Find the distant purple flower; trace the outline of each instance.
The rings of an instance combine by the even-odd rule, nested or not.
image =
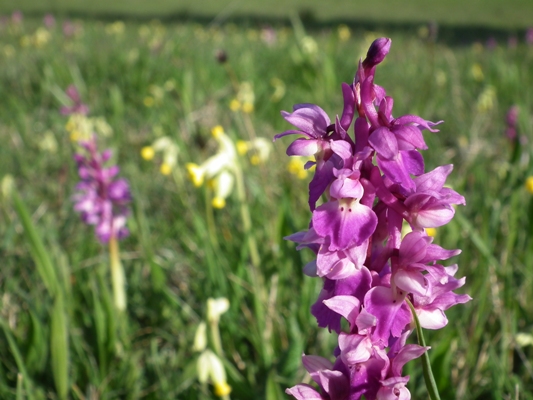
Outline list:
[[[80,95],[75,85],[70,85],[65,91],[66,95],[69,97],[72,102],[72,106],[62,106],[60,110],[62,115],[67,115],[76,114],[87,115],[89,112],[89,108],[86,104],[82,103]]]
[[[127,217],[130,213],[129,206],[131,195],[128,182],[122,178],[115,178],[119,172],[119,166],[103,166],[111,158],[111,150],[106,150],[100,153],[97,148],[96,137],[92,137],[91,141],[79,142],[86,152],[74,154],[74,159],[77,163],[79,176],[81,180],[76,186],[77,193],[72,197],[75,202],[74,209],[81,214],[82,221],[89,225],[95,225],[95,233],[100,242],[107,243],[113,237],[120,240],[130,234],[126,226]]]
[[[63,33],[65,37],[69,38],[75,35],[79,30],[79,29],[78,25],[73,22],[69,20],[65,20],[63,23],[62,28]]]
[[[14,10],[16,11],[13,11],[11,18],[12,23],[16,25],[18,25],[22,23],[23,19],[23,15],[22,11],[18,10]]]
[[[496,49],[497,45],[498,45],[497,40],[493,37],[489,37],[489,38],[486,43],[486,46],[488,50],[492,50]]]
[[[526,44],[530,46],[533,46],[533,27],[531,27],[526,30],[525,39]]]
[[[438,329],[448,324],[444,312],[452,306],[470,301],[470,296],[452,292],[465,284],[465,278],[455,279],[456,266],[446,267],[436,263],[459,254],[461,250],[447,250],[433,243],[424,229],[441,226],[449,222],[455,214],[455,205],[465,204],[464,197],[444,185],[454,166],[445,164],[426,173],[421,150],[427,149],[422,131],[438,132],[434,127],[442,122],[432,122],[415,115],[392,117],[393,101],[382,87],[374,84],[375,69],[390,52],[391,39],[379,38],[371,45],[366,58],[360,62],[353,83],[341,85],[344,102],[341,118],[337,115],[334,121],[317,105],[304,103],[294,106],[292,114],[282,110],[282,116],[296,128],[277,134],[275,139],[294,134],[302,136],[292,142],[286,151],[289,156],[314,156],[315,174],[309,185],[309,204],[312,215],[308,231],[295,234],[286,238],[299,243],[297,249],[310,248],[317,258],[304,267],[304,274],[323,278],[323,288],[310,310],[319,326],[338,333],[338,348],[334,351],[335,363],[317,356],[303,356],[303,364],[319,388],[304,384],[287,389],[287,393],[300,400],[407,400],[411,397],[406,385],[410,377],[401,375],[404,364],[426,352],[430,348],[405,343],[413,328],[413,317],[407,301],[413,305],[423,328]],[[413,231],[402,238],[402,226],[407,223]],[[343,330],[342,317],[348,322]],[[315,206],[321,196],[324,202]],[[353,139],[348,133],[353,129]],[[511,114],[508,119],[516,122]]]
[[[51,14],[49,13],[44,16],[43,21],[44,25],[49,29],[54,27],[56,23],[55,17]]]

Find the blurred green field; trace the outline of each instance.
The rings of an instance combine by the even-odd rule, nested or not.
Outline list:
[[[202,162],[217,150],[210,129],[220,124],[234,141],[271,137],[289,127],[278,112],[299,102],[317,103],[333,116],[342,109],[341,82],[351,82],[358,62],[374,38],[384,35],[392,38],[392,50],[375,78],[395,100],[395,114],[417,114],[434,121],[445,120],[438,134],[424,134],[430,150],[425,151],[426,171],[447,162],[456,165],[449,183],[468,200],[449,225],[438,229],[435,242],[446,248],[461,248],[464,252],[451,261],[459,263],[458,275],[468,277],[464,290],[475,300],[447,311],[450,324],[440,331],[425,333],[442,399],[533,399],[533,302],[533,195],[525,189],[526,178],[533,175],[531,144],[533,140],[533,49],[518,35],[516,47],[503,40],[488,48],[484,39],[457,48],[429,38],[427,28],[414,33],[385,28],[378,32],[333,25],[307,34],[303,25],[263,27],[230,23],[207,26],[192,22],[59,20],[53,28],[45,28],[40,18],[29,18],[18,24],[3,22],[0,33],[0,179],[12,176],[22,201],[2,197],[0,220],[0,398],[149,399],[216,399],[211,386],[198,383],[196,372],[197,353],[192,349],[196,329],[205,316],[207,297],[227,297],[231,309],[221,317],[220,328],[225,364],[234,399],[284,399],[283,390],[305,378],[300,359],[302,353],[330,356],[336,343],[336,335],[318,330],[309,310],[320,288],[320,280],[304,277],[301,270],[312,254],[298,251],[282,237],[308,227],[307,181],[289,173],[285,150],[289,140],[277,140],[267,161],[257,165],[248,157],[238,158],[244,173],[246,204],[251,214],[251,232],[242,225],[242,205],[234,192],[222,210],[211,209],[211,190],[196,187],[187,179],[185,164]],[[120,244],[127,277],[128,312],[118,317],[111,301],[107,252],[73,210],[72,196],[78,178],[72,156],[76,148],[68,135],[68,118],[59,114],[62,92],[69,84],[77,84],[92,117],[101,117],[113,133],[99,136],[101,145],[114,149],[114,158],[133,187],[133,214],[128,224],[132,235]],[[162,155],[149,162],[141,157],[141,149],[166,135],[181,150],[170,175],[161,174]],[[413,399],[426,398],[421,370],[416,360],[407,365]],[[519,106],[519,141],[511,142],[505,135],[505,114],[512,105]],[[60,301],[43,279],[51,269],[66,296]],[[253,110],[242,111],[233,102],[252,93]],[[250,254],[249,237],[258,243],[259,269]],[[214,56],[224,49],[228,62],[220,65]],[[66,36],[63,31],[66,22],[71,29]]]
[[[292,13],[300,13],[317,21],[354,21],[360,23],[376,22],[383,23],[423,23],[434,21],[446,25],[459,25],[471,27],[487,26],[495,28],[522,29],[531,25],[533,20],[533,3],[528,0],[472,0],[468,1],[454,0],[441,0],[429,2],[422,0],[407,0],[399,1],[375,0],[371,2],[344,0],[321,1],[317,0],[270,0],[266,1],[210,0],[195,1],[191,0],[160,0],[147,2],[143,0],[117,0],[112,2],[100,0],[88,2],[81,0],[50,0],[46,1],[26,0],[4,0],[0,6],[0,14],[19,9],[25,12],[79,13],[101,15],[125,15],[145,17],[200,17],[224,21],[229,18],[243,17],[270,18],[281,18],[286,20]]]

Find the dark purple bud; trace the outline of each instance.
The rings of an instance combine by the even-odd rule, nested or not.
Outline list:
[[[391,45],[391,38],[379,38],[374,41],[368,50],[366,58],[363,62],[363,66],[366,70],[374,67],[383,61],[387,54],[389,53]]]
[[[224,50],[220,49],[216,51],[215,57],[217,61],[221,64],[223,64],[227,62],[228,56],[227,58],[227,54]]]

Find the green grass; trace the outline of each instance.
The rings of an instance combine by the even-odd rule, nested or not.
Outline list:
[[[261,40],[261,30],[251,25],[204,26],[194,23],[126,23],[124,29],[98,20],[80,21],[77,36],[64,38],[59,27],[53,29],[46,43],[35,36],[41,20],[29,19],[21,26],[4,27],[0,36],[0,176],[11,175],[21,198],[2,197],[0,220],[0,276],[0,398],[92,398],[213,399],[212,387],[198,383],[192,346],[197,326],[205,316],[207,298],[223,296],[230,300],[230,310],[221,317],[220,330],[226,368],[234,399],[282,399],[284,389],[302,380],[305,375],[299,359],[303,352],[329,357],[336,343],[336,336],[319,331],[309,310],[320,288],[320,282],[303,276],[301,269],[312,254],[298,251],[282,237],[308,227],[307,183],[287,173],[286,140],[277,141],[267,163],[256,166],[241,157],[253,237],[258,244],[259,268],[251,259],[237,194],[231,195],[224,210],[209,209],[210,195],[186,180],[185,163],[203,161],[217,149],[209,131],[219,123],[233,139],[270,138],[289,127],[278,110],[290,110],[294,103],[316,102],[332,116],[342,110],[341,82],[351,82],[358,59],[378,33],[392,37],[393,45],[386,62],[377,70],[376,80],[395,100],[395,115],[414,113],[430,120],[445,120],[438,134],[427,134],[426,170],[448,162],[456,165],[449,183],[468,200],[450,224],[438,230],[436,242],[446,248],[461,248],[458,275],[468,277],[464,290],[475,300],[447,311],[450,324],[438,332],[425,331],[436,379],[443,399],[490,399],[533,398],[532,347],[516,339],[533,333],[533,253],[533,201],[523,184],[533,170],[531,163],[532,124],[533,50],[521,41],[515,50],[501,45],[492,51],[476,45],[456,47],[430,42],[402,30],[353,31],[349,41],[340,41],[335,26],[312,32],[318,51],[309,55],[301,50],[302,33],[283,26],[276,27],[278,41],[270,46]],[[71,198],[77,178],[72,156],[75,149],[65,128],[68,119],[59,114],[58,93],[72,83],[78,84],[93,116],[104,116],[114,133],[99,140],[113,151],[122,173],[132,184],[134,199],[129,238],[121,242],[122,260],[127,276],[128,312],[120,316],[114,311],[106,252],[73,210]],[[160,157],[150,162],[141,159],[140,150],[163,134],[179,145],[178,165],[170,177],[159,173]],[[229,105],[235,94],[233,83],[250,82],[256,99],[254,113],[231,112]],[[506,110],[514,103],[520,107],[520,133],[529,140],[527,145],[512,144],[504,135]],[[408,363],[413,398],[425,398],[420,364]],[[229,56],[226,66],[217,63],[213,54],[223,48]],[[277,85],[286,88],[283,96],[272,99]]]
[[[279,18],[286,19],[293,13],[301,13],[318,21],[329,21],[336,20],[364,22],[413,23],[425,23],[432,20],[444,25],[479,26],[489,26],[495,28],[518,29],[531,26],[533,15],[533,2],[526,0],[512,0],[504,2],[500,0],[441,0],[429,2],[421,0],[401,1],[375,0],[371,2],[344,0],[321,1],[317,0],[270,0],[266,2],[259,1],[219,0],[182,0],[178,2],[171,0],[161,0],[149,2],[142,0],[118,0],[113,2],[98,0],[88,2],[81,0],[50,0],[46,1],[24,0],[5,0],[0,7],[0,12],[8,12],[18,9],[28,12],[81,13],[147,16],[167,17],[174,16],[213,18],[217,20],[239,17]]]

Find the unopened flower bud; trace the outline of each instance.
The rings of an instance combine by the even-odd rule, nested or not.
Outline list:
[[[391,45],[391,38],[379,38],[374,41],[368,50],[366,58],[363,62],[363,66],[366,70],[374,67],[383,61],[386,56],[389,52]]]

